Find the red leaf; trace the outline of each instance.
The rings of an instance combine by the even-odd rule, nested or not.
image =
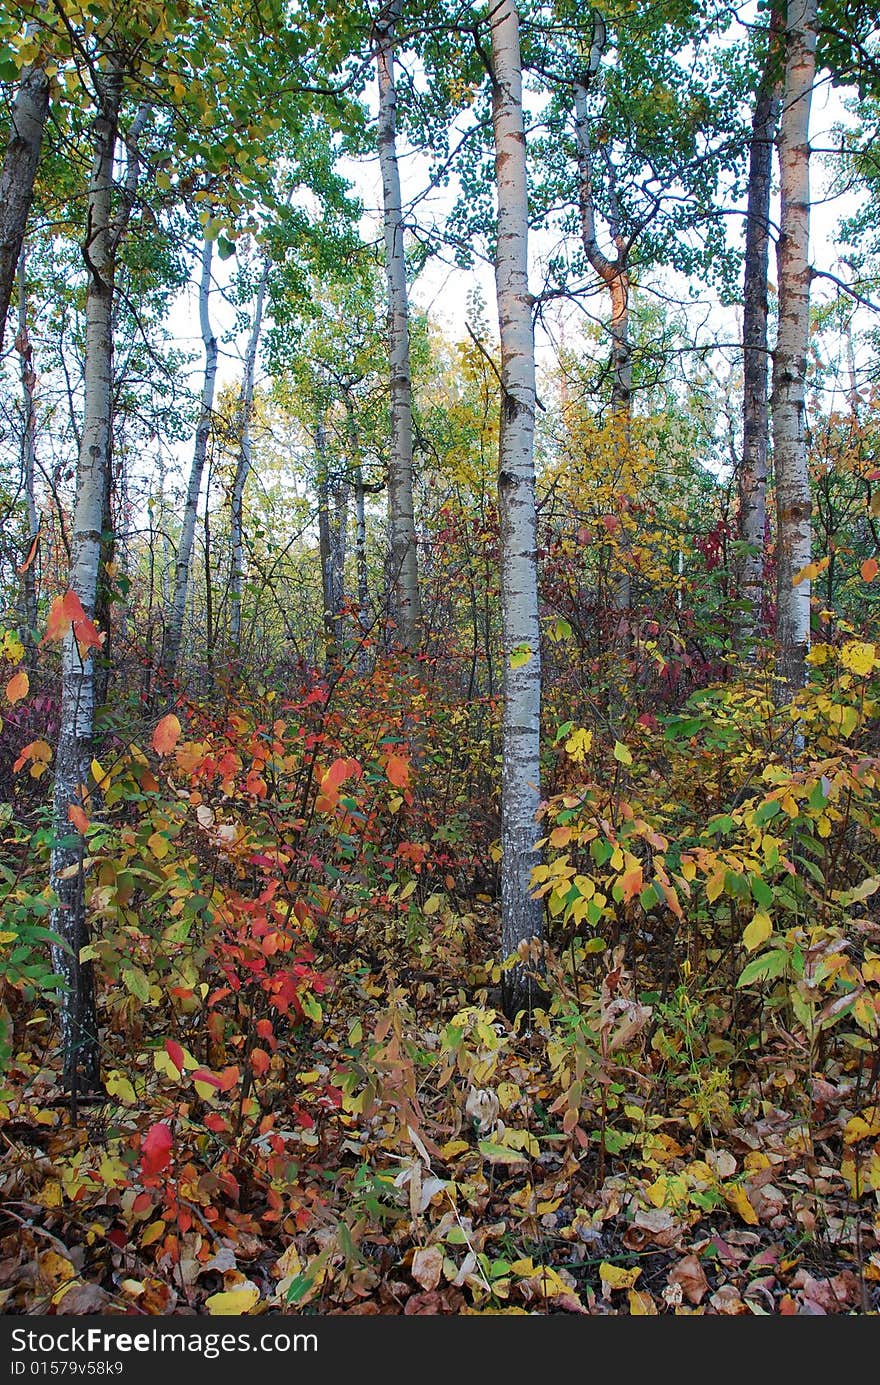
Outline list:
[[[175,1041],[171,1039],[166,1039],[164,1047],[167,1054],[180,1073],[183,1073],[184,1067],[184,1056],[182,1047]]]
[[[141,1145],[141,1169],[143,1177],[155,1177],[170,1163],[172,1142],[172,1134],[169,1126],[164,1122],[156,1122],[150,1128]]]
[[[160,755],[164,756],[172,751],[181,733],[181,725],[177,716],[173,713],[169,713],[160,720],[155,727],[152,739],[153,749]]]
[[[251,1050],[250,1059],[251,1065],[254,1072],[257,1076],[263,1075],[268,1068],[270,1063],[270,1056],[261,1048],[257,1047]]]
[[[386,766],[387,778],[392,785],[399,788],[405,788],[409,780],[410,764],[406,758],[392,754],[388,759]]]
[[[197,1081],[213,1087],[218,1090],[222,1090],[222,1081],[218,1076],[209,1070],[203,1067],[197,1069],[191,1074],[193,1081]]]

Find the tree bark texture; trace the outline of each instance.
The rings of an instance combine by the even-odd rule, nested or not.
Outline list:
[[[740,620],[739,639],[746,652],[751,652],[760,633],[764,593],[764,551],[769,433],[768,269],[770,234],[770,209],[773,150],[780,110],[780,82],[778,42],[782,20],[778,8],[771,15],[767,54],[753,114],[749,154],[749,173],[744,262],[743,317],[743,427],[742,454],[738,475],[738,538],[744,547],[738,562],[738,594],[745,607]]]
[[[773,361],[772,421],[777,505],[777,602],[778,696],[785,701],[805,683],[805,661],[810,639],[810,581],[804,579],[793,586],[793,579],[811,560],[811,502],[807,462],[805,418],[805,382],[808,345],[811,272],[808,257],[810,219],[809,120],[816,65],[816,0],[788,0],[786,24],[784,86],[778,138],[781,206],[777,259],[779,326]]]
[[[383,196],[385,263],[387,286],[391,432],[388,484],[391,608],[399,644],[414,653],[420,644],[421,615],[413,492],[412,394],[408,308],[402,203],[396,146],[397,98],[395,79],[395,28],[402,10],[402,0],[389,0],[375,24],[376,63],[379,92],[378,147]]]
[[[41,66],[34,65],[23,70],[11,115],[11,129],[0,179],[0,350],[3,343],[7,315],[15,281],[16,269],[20,255],[31,205],[45,126],[49,110],[50,80]]]
[[[209,304],[213,250],[213,242],[205,240],[203,245],[199,297],[199,316],[205,355],[205,365],[199,422],[197,428],[181,532],[176,559],[174,592],[162,667],[168,680],[173,682],[179,662],[189,582],[191,560],[197,516],[198,504],[212,423],[218,356],[218,343],[211,326]]]
[[[95,692],[95,650],[82,654],[72,629],[63,643],[61,717],[56,754],[53,814],[54,835],[49,882],[57,900],[51,916],[51,927],[62,941],[52,947],[53,965],[64,982],[60,1013],[64,1083],[73,1096],[101,1088],[97,1017],[92,963],[79,958],[89,938],[82,864],[84,841],[70,820],[70,808],[84,804],[94,728]],[[94,133],[94,159],[88,190],[86,232],[83,249],[88,275],[84,380],[84,412],[80,440],[75,507],[71,539],[70,589],[77,594],[87,617],[93,618],[97,598],[107,473],[110,465],[113,401],[113,347],[112,314],[115,279],[115,241],[112,217],[113,174],[121,93],[121,74],[113,69],[102,78]]]
[[[501,541],[501,606],[504,660],[502,787],[502,953],[505,958],[527,946],[539,961],[542,932],[542,904],[531,895],[531,871],[538,862],[536,814],[540,796],[539,745],[541,681],[538,605],[534,438],[536,388],[532,302],[528,287],[528,220],[526,158],[518,13],[512,0],[501,0],[491,13],[493,80],[492,108],[498,212],[495,274],[500,331],[502,390],[498,493]],[[520,964],[504,973],[503,994],[505,1011],[510,1018],[538,1002],[540,991],[532,966]]]
[[[251,424],[253,412],[254,386],[257,354],[266,294],[269,264],[266,260],[259,282],[252,326],[245,357],[245,367],[241,391],[239,411],[239,455],[234,476],[231,498],[230,533],[231,563],[230,590],[230,640],[233,651],[238,652],[241,639],[241,613],[244,570],[243,537],[243,506],[244,492],[252,464]]]

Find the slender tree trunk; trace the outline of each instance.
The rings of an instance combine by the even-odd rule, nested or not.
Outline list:
[[[322,614],[325,660],[327,665],[332,664],[338,656],[338,634],[334,606],[330,504],[330,492],[325,427],[321,421],[316,428],[315,439],[316,469],[316,486],[318,503],[319,556],[321,580]]]
[[[173,681],[178,667],[189,584],[190,568],[200,492],[212,422],[218,358],[218,343],[210,322],[209,305],[213,242],[206,240],[203,245],[199,302],[199,317],[205,353],[205,364],[200,417],[197,429],[181,532],[176,558],[174,592],[163,661],[164,671],[169,681]]]
[[[632,355],[629,337],[629,309],[630,281],[627,265],[628,247],[617,224],[610,229],[618,251],[614,259],[607,257],[599,246],[596,230],[593,182],[593,162],[589,124],[588,89],[598,70],[606,38],[606,27],[600,15],[594,13],[593,39],[585,71],[573,80],[578,178],[578,196],[582,242],[586,258],[608,289],[611,297],[612,413],[628,444],[632,406]]]
[[[71,823],[69,810],[84,802],[94,728],[95,662],[92,650],[83,659],[72,630],[63,644],[61,718],[56,755],[53,815],[54,839],[50,867],[50,884],[57,900],[51,916],[51,927],[63,942],[52,947],[53,965],[65,984],[61,999],[61,1028],[64,1082],[75,1100],[77,1094],[101,1089],[96,1005],[92,964],[79,959],[89,937],[82,865],[84,842]],[[88,618],[94,615],[98,586],[106,473],[110,463],[113,392],[113,353],[112,314],[115,274],[112,211],[113,172],[121,94],[121,74],[115,69],[104,75],[99,92],[99,113],[95,125],[95,153],[88,194],[87,234],[83,250],[89,277],[86,305],[85,392],[71,548],[70,589],[77,594]]]
[[[33,353],[27,325],[26,258],[23,246],[18,263],[18,325],[17,346],[21,360],[22,407],[23,415],[22,452],[22,470],[28,522],[28,539],[24,571],[22,576],[23,639],[28,667],[34,669],[36,658],[37,590],[36,580],[38,535],[40,527],[35,495],[36,450],[35,441],[36,422],[34,388],[36,380],[33,364]]]
[[[11,115],[11,132],[0,177],[0,349],[3,343],[6,321],[31,203],[49,105],[50,80],[41,66],[34,66],[23,70]]]
[[[244,569],[243,540],[243,500],[245,487],[252,467],[252,446],[251,431],[256,363],[270,262],[266,259],[259,282],[252,328],[247,347],[239,410],[240,450],[232,486],[230,529],[231,556],[230,599],[230,640],[233,651],[238,652],[241,638],[241,612]]]
[[[383,193],[385,258],[388,302],[388,337],[390,384],[391,441],[388,474],[388,500],[392,604],[398,643],[411,652],[418,651],[421,633],[421,615],[413,493],[412,396],[407,288],[402,205],[396,146],[395,26],[402,12],[402,0],[389,0],[374,25],[379,99],[378,146]]]
[[[769,431],[768,404],[768,286],[769,228],[773,149],[780,110],[778,36],[781,25],[781,13],[775,8],[771,16],[768,51],[754,109],[749,154],[749,178],[744,260],[743,363],[743,429],[742,456],[738,474],[738,538],[744,546],[738,564],[738,594],[745,607],[740,623],[739,639],[748,653],[760,632],[764,590],[764,549]]]
[[[809,140],[808,130],[816,61],[816,0],[788,0],[785,45],[785,78],[778,140],[781,204],[777,261],[779,324],[773,363],[772,417],[777,504],[777,636],[779,697],[786,701],[804,684],[810,637],[810,582],[805,579],[793,586],[794,576],[811,561],[811,506],[805,434],[805,379],[807,362],[811,273],[808,257],[810,218]]]
[[[622,233],[618,211],[613,165],[608,168],[611,215],[610,231],[617,253],[612,259],[602,251],[597,239],[588,90],[598,71],[606,40],[606,25],[600,14],[594,11],[592,41],[585,69],[572,82],[575,112],[575,129],[578,171],[578,196],[582,244],[587,260],[609,291],[611,306],[610,328],[612,381],[611,407],[615,454],[619,468],[628,460],[631,438],[633,378],[630,333],[630,297],[631,283],[628,268],[629,245]],[[615,611],[628,612],[631,602],[630,574],[625,570],[616,574],[612,583],[612,603]],[[623,533],[624,554],[628,545]]]
[[[532,301],[528,286],[528,221],[526,159],[518,14],[513,0],[500,0],[491,13],[493,80],[492,106],[498,210],[495,274],[500,331],[502,392],[498,492],[501,541],[501,607],[504,659],[504,692],[502,770],[502,955],[540,952],[542,905],[530,892],[532,868],[538,863],[536,814],[540,796],[539,742],[541,685],[538,605],[534,438],[536,390]],[[503,996],[505,1012],[511,1018],[536,1002],[539,993],[532,975],[538,955],[530,968],[521,964],[504,973]]]
[[[368,657],[365,642],[370,623],[368,575],[366,545],[365,489],[361,465],[358,461],[355,470],[355,556],[358,616],[358,645],[357,670],[359,674],[366,674],[368,670]]]

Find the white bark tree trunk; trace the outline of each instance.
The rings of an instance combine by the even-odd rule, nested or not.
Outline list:
[[[538,862],[536,813],[540,797],[539,743],[541,686],[534,453],[536,387],[532,301],[528,286],[528,218],[526,156],[518,14],[513,0],[500,0],[491,13],[493,80],[492,107],[498,211],[495,273],[500,331],[502,390],[498,493],[501,545],[501,606],[504,660],[502,785],[502,954],[506,957],[528,947],[535,958],[532,967],[520,964],[504,973],[504,1010],[510,1018],[535,1004],[541,992],[533,974],[540,961],[543,905],[531,895],[531,871]]]
[[[230,595],[230,640],[233,651],[238,652],[241,638],[241,611],[244,570],[243,541],[243,500],[246,483],[252,467],[252,446],[251,431],[256,363],[270,263],[266,259],[259,282],[252,326],[245,357],[245,365],[239,408],[240,452],[234,476],[231,498],[230,536],[231,558]]]
[[[804,684],[810,637],[810,581],[804,580],[793,586],[793,577],[811,561],[811,506],[805,434],[805,379],[807,362],[811,273],[808,257],[810,220],[809,121],[816,64],[816,0],[789,0],[786,18],[784,87],[778,139],[781,205],[777,260],[779,323],[773,362],[772,418],[777,505],[777,630],[779,697],[785,701]]]
[[[50,81],[42,67],[34,66],[23,70],[17,94],[11,111],[11,130],[0,178],[0,349],[3,342],[7,315],[31,203],[49,105]]]
[[[745,547],[738,561],[738,594],[745,607],[739,622],[739,639],[747,653],[751,653],[760,630],[764,591],[764,550],[769,432],[768,403],[768,276],[772,158],[780,105],[780,85],[777,73],[780,11],[773,9],[765,65],[756,98],[749,153],[749,178],[744,260],[743,319],[743,433],[742,456],[738,474],[738,538]]]
[[[198,504],[212,423],[218,356],[218,342],[211,325],[209,307],[213,242],[206,240],[203,245],[199,297],[199,318],[205,354],[205,362],[200,417],[196,432],[194,449],[175,567],[174,592],[163,661],[163,669],[169,683],[173,682],[178,667],[189,584],[191,558],[197,517]]]
[[[402,10],[402,0],[388,0],[375,23],[375,51],[379,93],[378,148],[383,194],[385,261],[388,302],[388,337],[390,388],[391,441],[388,474],[388,515],[389,519],[391,607],[398,644],[412,652],[418,651],[421,632],[421,615],[413,492],[412,395],[407,287],[401,191],[396,146],[397,102],[395,79],[395,28]]]
[[[83,659],[72,630],[63,643],[61,719],[56,753],[50,885],[58,901],[51,914],[51,927],[64,943],[52,947],[53,965],[65,984],[61,999],[61,1029],[64,1083],[73,1096],[101,1088],[97,1020],[92,963],[79,961],[89,936],[82,865],[84,842],[70,822],[69,809],[83,803],[91,755],[95,701],[95,662],[93,649]],[[121,74],[115,68],[104,75],[99,93],[99,110],[94,129],[95,151],[88,193],[84,255],[89,277],[86,311],[84,401],[71,546],[70,589],[76,593],[88,618],[94,616],[98,587],[106,474],[110,464],[113,400],[113,352],[112,313],[115,278],[114,252],[118,240],[112,220],[113,173],[121,92]]]

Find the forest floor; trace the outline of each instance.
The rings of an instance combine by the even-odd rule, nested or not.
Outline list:
[[[390,916],[378,943],[374,927],[316,953],[315,970],[325,978],[319,1014],[272,1035],[255,1019],[234,1053],[220,1052],[207,1031],[202,1055],[150,1031],[149,1009],[140,1036],[110,1024],[102,1034],[107,1100],[80,1104],[74,1115],[61,1090],[48,1023],[20,1022],[0,1117],[0,1308],[7,1314],[353,1313],[360,1314],[578,1313],[583,1314],[852,1314],[880,1312],[880,1227],[877,1198],[858,1163],[880,1129],[876,1076],[828,1053],[807,1055],[776,1015],[768,1016],[760,1048],[730,1044],[748,1005],[719,964],[714,983],[691,986],[689,961],[671,979],[659,942],[637,949],[638,977],[623,947],[587,958],[573,982],[564,947],[552,967],[556,1001],[514,1030],[501,1015],[490,960],[498,946],[498,919],[491,901],[443,901],[414,931]]]

